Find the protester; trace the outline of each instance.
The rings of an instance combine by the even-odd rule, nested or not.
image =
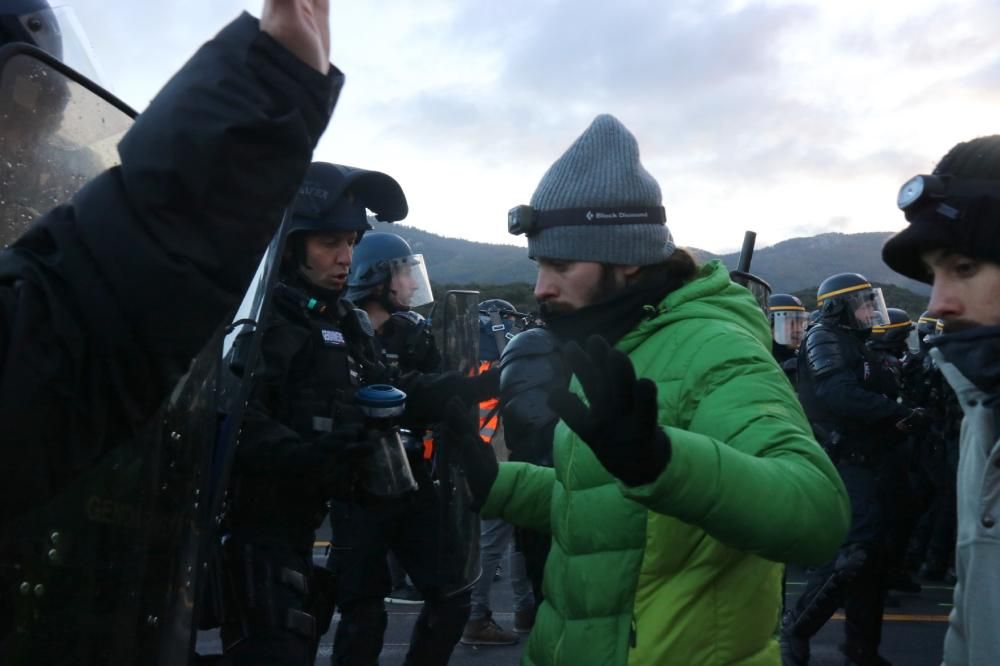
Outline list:
[[[931,175],[915,176],[901,187],[898,202],[910,225],[887,241],[883,249],[883,261],[897,272],[932,285],[929,314],[943,321],[943,333],[928,339],[931,356],[957,394],[964,414],[958,465],[958,528],[954,601],[944,648],[944,663],[948,666],[987,664],[1000,659],[1000,580],[996,575],[1000,562],[997,522],[1000,518],[1000,448],[998,441],[997,397],[1000,392],[1000,239],[996,226],[1000,213],[1000,134],[958,143],[939,162]]]
[[[557,390],[549,400],[562,419],[555,432],[554,469],[509,462],[498,465],[486,445],[467,444],[463,450],[474,494],[481,500],[483,517],[496,517],[552,533],[552,547],[545,570],[545,595],[524,655],[525,664],[723,663],[776,662],[782,561],[820,562],[832,555],[847,529],[849,511],[844,489],[828,459],[809,433],[808,423],[770,352],[770,331],[757,303],[716,261],[699,268],[688,253],[676,248],[667,229],[658,184],[640,164],[636,140],[616,118],[602,114],[544,175],[529,206],[510,211],[509,230],[528,235],[528,254],[539,263],[535,292],[548,326],[561,343],[575,378],[569,390]],[[452,405],[450,427],[462,428],[460,407]]]

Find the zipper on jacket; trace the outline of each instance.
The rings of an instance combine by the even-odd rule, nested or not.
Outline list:
[[[633,617],[630,623],[629,640],[629,644],[632,649],[635,649],[637,645],[637,628],[635,618]]]

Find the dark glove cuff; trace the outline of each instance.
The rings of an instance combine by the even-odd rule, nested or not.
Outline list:
[[[499,396],[500,390],[500,371],[499,367],[494,367],[481,374],[474,376],[468,380],[471,388],[471,396],[475,403],[479,403]]]
[[[626,485],[632,487],[649,484],[655,481],[662,473],[670,462],[672,451],[672,444],[664,429],[657,427],[651,445],[647,447],[644,455],[638,456],[634,464],[618,477]]]

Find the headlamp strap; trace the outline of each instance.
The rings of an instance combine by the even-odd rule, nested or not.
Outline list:
[[[543,229],[556,227],[613,224],[645,224],[666,225],[665,209],[661,206],[651,207],[598,207],[555,209],[540,211],[527,206],[519,206],[510,211],[509,227],[510,233],[531,235]]]

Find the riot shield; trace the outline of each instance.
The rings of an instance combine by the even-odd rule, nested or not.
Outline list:
[[[116,441],[105,442],[106,453],[69,487],[45,504],[4,526],[8,537],[3,558],[17,572],[16,591],[12,600],[13,634],[0,638],[7,664],[186,664],[193,644],[192,620],[197,594],[199,551],[209,529],[201,504],[217,423],[215,397],[221,354],[221,334],[216,335],[180,380],[161,408],[141,429]]]
[[[136,113],[117,98],[47,54],[26,44],[10,44],[0,48],[0,243],[4,248],[18,238],[32,221],[54,207],[67,201],[88,181],[106,169],[118,163],[117,144],[132,123]]]
[[[262,257],[248,289],[231,323],[226,329],[221,349],[222,360],[218,390],[218,433],[208,466],[205,499],[206,513],[201,519],[212,528],[201,542],[200,565],[204,575],[201,579],[197,603],[201,606],[193,619],[197,628],[214,628],[220,626],[225,616],[221,533],[225,528],[227,490],[234,453],[252,386],[252,370],[258,362],[264,322],[269,313],[273,288],[277,280],[284,246],[285,228],[290,217],[291,206],[285,210],[281,227]]]
[[[458,458],[457,444],[444,441],[436,448],[435,472],[437,477],[444,536],[439,547],[438,560],[448,571],[458,575],[451,593],[456,594],[471,588],[482,574],[479,544],[480,525],[479,514],[472,510],[472,496]],[[443,310],[440,316],[443,366],[444,371],[458,371],[466,375],[477,374],[479,367],[479,291],[448,291],[442,304]],[[477,423],[478,411],[474,406],[469,413],[470,422]]]
[[[101,443],[105,452],[86,473],[44,505],[5,523],[0,538],[0,655],[5,664],[142,665],[183,665],[192,661],[203,587],[214,546],[233,446],[249,391],[249,374],[241,370],[254,365],[260,339],[258,322],[265,316],[282,244],[277,239],[267,252],[233,324],[212,337],[146,425]],[[132,111],[76,73],[27,45],[12,45],[0,49],[0,235],[5,245],[15,240],[37,215],[69,199],[85,181],[117,161],[116,142],[131,123]]]

